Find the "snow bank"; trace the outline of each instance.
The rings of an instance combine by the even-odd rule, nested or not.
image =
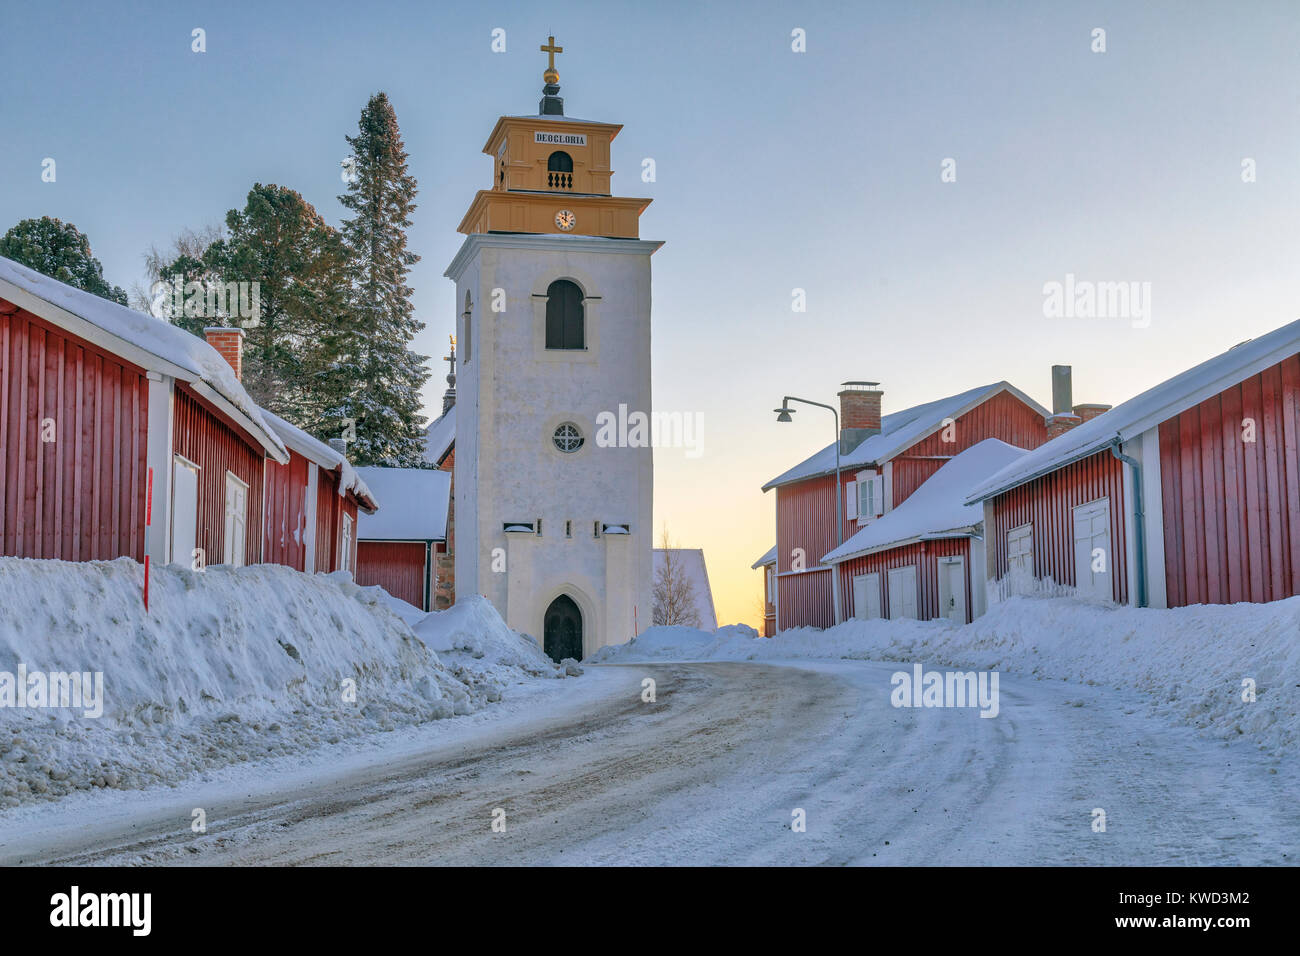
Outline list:
[[[685,628],[653,628],[628,644],[603,650],[595,660],[612,663],[663,659],[704,660],[872,659],[1005,671],[1140,691],[1150,698],[1152,711],[1222,739],[1246,738],[1272,755],[1295,754],[1300,742],[1300,597],[1267,604],[1206,605],[1166,610],[1105,607],[1069,597],[1016,597],[993,605],[989,613],[972,624],[958,627],[945,621],[850,621],[828,630],[790,629],[769,640],[744,635],[746,631],[707,633]],[[1254,680],[1256,701],[1243,701],[1243,679]]]
[[[470,595],[458,600],[451,608],[429,614],[413,626],[414,632],[446,663],[500,676],[502,672],[522,672],[531,676],[551,678],[564,676],[564,671],[552,661],[533,637],[511,630],[503,621],[493,605],[482,595]]]
[[[544,673],[522,637],[508,630],[488,603],[471,601],[458,618],[417,613],[422,637],[415,636],[381,589],[357,587],[346,572],[310,576],[273,564],[242,568],[211,566],[201,573],[170,566],[151,570],[149,612],[142,607],[143,568],[132,560],[80,563],[0,557],[0,701],[7,673],[102,672],[102,717],[86,717],[88,708],[0,706],[0,808],[98,786],[130,788],[175,781],[188,774],[228,764],[290,754],[343,739],[475,711],[500,698],[505,684]],[[442,660],[428,643],[473,647],[475,630],[490,667],[472,668],[455,659]]]

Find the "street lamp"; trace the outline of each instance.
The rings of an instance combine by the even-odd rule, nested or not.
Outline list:
[[[837,409],[830,405],[791,396],[784,396],[781,408],[775,409],[778,422],[787,423],[792,422],[791,414],[798,410],[789,408],[789,402],[796,402],[829,410],[834,417],[834,442],[836,461],[835,471],[836,501],[835,513],[833,517],[837,548],[843,543],[843,528],[841,493],[840,433]]]

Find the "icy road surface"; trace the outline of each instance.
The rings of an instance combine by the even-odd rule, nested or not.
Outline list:
[[[889,704],[890,676],[904,664],[828,661],[784,666],[750,663],[657,663],[596,667],[488,720],[439,722],[427,737],[368,754],[274,774],[255,767],[240,768],[241,777],[137,794],[97,794],[0,820],[0,863],[140,864],[1294,864],[1300,856],[1295,767],[1269,760],[1243,743],[1224,745],[1149,717],[1136,694],[1001,674],[1000,715],[986,720],[974,709],[895,709]],[[657,703],[641,702],[644,677],[657,681]],[[206,813],[206,833],[191,832],[192,810]],[[1106,811],[1106,832],[1093,832],[1093,808]],[[791,830],[796,807],[806,812],[807,832]],[[496,808],[505,811],[505,833],[492,830]]]

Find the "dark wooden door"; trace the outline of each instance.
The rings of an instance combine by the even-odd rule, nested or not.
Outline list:
[[[544,619],[544,650],[554,661],[559,662],[566,658],[581,660],[583,656],[582,625],[581,613],[575,602],[565,594],[555,599],[547,609]]]

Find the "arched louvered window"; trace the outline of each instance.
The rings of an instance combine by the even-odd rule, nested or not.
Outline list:
[[[582,290],[574,283],[568,280],[557,280],[548,286],[546,310],[546,349],[570,349],[579,350],[585,348],[585,319]]]
[[[573,164],[571,156],[567,153],[563,151],[554,151],[548,158],[548,171],[555,172],[562,172],[571,173],[573,170]]]

